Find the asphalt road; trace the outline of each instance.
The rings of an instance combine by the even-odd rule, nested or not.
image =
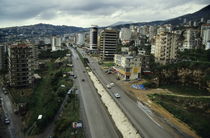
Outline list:
[[[159,123],[159,122],[155,120],[158,118],[155,114],[153,114],[151,110],[139,102],[138,102],[134,100],[129,97],[125,93],[120,87],[116,86],[115,86],[110,89],[107,89],[111,96],[114,98],[113,93],[119,93],[121,97],[117,100],[116,101],[120,107],[130,120],[131,122],[134,126],[139,132],[142,137],[149,138],[163,138],[182,137],[191,137],[180,131],[177,131],[177,129],[165,122],[163,122]],[[111,83],[110,79],[107,76],[101,69],[96,60],[92,58],[87,55],[85,55],[84,51],[79,51],[88,58],[90,63],[89,64],[93,71],[104,86]]]
[[[8,126],[8,131],[10,135],[10,138],[24,138],[23,134],[22,134],[20,129],[21,129],[19,120],[17,118],[13,111],[13,109],[11,101],[9,97],[9,95],[7,95],[3,94],[3,92],[1,88],[0,89],[0,95],[3,99],[2,107],[5,115],[10,119],[10,124]]]
[[[72,53],[73,53],[72,60],[73,60],[74,72],[77,76],[76,85],[79,90],[79,96],[82,103],[82,105],[81,106],[84,112],[81,114],[85,115],[83,117],[83,121],[85,125],[86,137],[95,138],[115,138],[119,137],[116,128],[113,123],[113,122],[108,114],[106,109],[104,105],[102,103],[98,96],[95,88],[86,71],[84,66],[81,61],[78,55],[74,49],[71,49]],[[82,79],[86,79],[83,82]]]

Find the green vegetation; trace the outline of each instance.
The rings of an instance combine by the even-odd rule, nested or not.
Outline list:
[[[65,65],[59,66],[59,67],[54,64],[54,60],[48,60],[50,61],[46,62],[46,66],[45,70],[41,70],[39,73],[42,78],[42,79],[38,81],[34,84],[34,88],[32,93],[32,89],[27,91],[19,90],[13,90],[11,93],[16,104],[22,103],[26,103],[27,107],[27,112],[25,116],[23,117],[25,118],[23,123],[24,125],[24,132],[30,135],[38,134],[43,131],[46,127],[54,118],[61,104],[68,89],[72,88],[73,82],[67,77],[63,77],[65,70],[70,67],[66,67]],[[44,115],[42,119],[38,121],[37,118],[39,114]],[[61,85],[65,85],[65,87],[61,87]]]
[[[56,126],[54,131],[55,137],[55,138],[59,138],[76,137],[81,138],[85,137],[84,134],[83,128],[76,128],[78,129],[72,128],[72,122],[76,122],[80,121],[79,100],[77,96],[74,91],[69,97],[66,104],[65,104],[63,113],[62,113],[60,118],[56,121]]]
[[[199,134],[197,135],[199,135],[204,138],[208,138],[210,135],[210,97],[204,97],[194,96],[196,97],[170,95],[152,94],[153,95],[149,95],[150,99],[154,101],[159,104],[166,109],[176,117],[178,118],[187,124]]]
[[[210,62],[210,50],[194,49],[186,49],[182,52],[179,52],[177,57],[179,58],[177,59],[183,60],[183,59],[187,60],[196,61]]]
[[[148,81],[144,83],[143,84],[145,88],[155,88],[156,86],[157,85],[153,82]]]
[[[181,86],[177,87],[176,85],[163,85],[165,86],[161,86],[160,88],[165,89],[167,89],[175,94],[184,95],[199,96],[210,96],[210,92],[209,92],[205,90],[201,90],[194,87],[187,87]]]
[[[200,89],[207,90],[208,88],[209,83],[210,79],[210,62],[199,62],[188,61],[184,62],[179,62],[175,64],[162,65],[156,66],[156,68],[154,71],[155,75],[159,80],[160,85],[173,85],[190,87],[194,87]]]
[[[81,60],[85,67],[89,66],[88,65],[87,63],[89,63],[89,60],[88,59],[83,57],[80,52],[76,49],[77,52]]]
[[[51,58],[52,59],[56,59],[60,57],[61,58],[65,56],[66,56],[67,52],[68,53],[70,52],[67,50],[60,50],[52,52],[50,51],[52,50],[48,50],[46,51],[41,51],[41,53],[39,55],[39,59],[47,59]]]
[[[113,62],[112,62],[103,62],[101,65],[105,67],[109,67],[107,68],[112,67],[115,65]]]

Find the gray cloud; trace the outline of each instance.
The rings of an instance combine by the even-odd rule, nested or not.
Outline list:
[[[205,5],[210,4],[209,0],[134,0],[130,1],[126,0],[105,0],[107,1],[101,0],[79,0],[75,1],[71,0],[61,0],[63,1],[55,0],[38,0],[34,1],[24,0],[0,0],[0,18],[3,23],[17,21],[23,22],[27,20],[31,20],[42,21],[47,21],[56,20],[62,17],[72,17],[76,18],[76,16],[80,17],[88,17],[89,21],[92,18],[98,19],[102,19],[106,17],[114,21],[116,20],[143,21],[157,19],[155,18],[162,19],[169,18],[169,12],[173,16],[177,16],[180,14],[184,14],[189,10],[189,6],[185,5],[203,5],[199,7],[201,7]],[[101,20],[96,22],[102,22]],[[177,10],[180,11],[173,12]]]

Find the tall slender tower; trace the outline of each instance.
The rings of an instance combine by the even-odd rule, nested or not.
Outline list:
[[[94,50],[92,51],[97,50],[97,42],[98,28],[96,25],[92,25],[92,28],[90,30],[90,50]]]

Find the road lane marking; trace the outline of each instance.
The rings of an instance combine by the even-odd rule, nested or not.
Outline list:
[[[151,113],[152,115],[152,112],[148,107],[144,106],[141,102],[137,101],[137,105],[149,118],[157,125],[161,128],[163,128],[160,124],[155,121],[150,115]],[[149,115],[149,113],[150,113],[150,114]]]

